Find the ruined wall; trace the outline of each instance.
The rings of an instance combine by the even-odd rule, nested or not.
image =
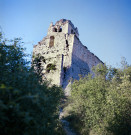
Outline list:
[[[72,53],[71,60],[71,64],[69,70],[70,68],[70,73],[67,73],[66,77],[67,77],[63,82],[63,86],[65,89],[65,93],[66,95],[70,95],[70,88],[69,86],[71,83],[72,78],[74,81],[75,79],[79,80],[81,75],[82,77],[86,76],[89,73],[93,73],[92,71],[92,67],[95,66],[100,63],[103,63],[99,58],[89,51],[87,47],[82,44],[78,37],[74,34],[72,34],[73,38],[73,45],[71,53]]]
[[[43,79],[52,80],[52,84],[61,85],[63,84],[63,79],[65,76],[65,74],[63,68],[66,69],[64,68],[68,69],[66,70],[69,75],[70,71],[69,68],[71,64],[72,49],[73,45],[73,36],[68,34],[65,34],[65,31],[60,32],[56,32],[50,31],[50,28],[52,29],[53,27],[49,27],[48,34],[42,41],[40,41],[38,45],[34,46],[33,53],[34,57],[37,57],[38,53],[41,56],[43,56],[45,60],[45,62],[41,62],[41,66],[43,69],[43,75],[44,73]],[[54,64],[56,68],[55,70],[50,70],[50,72],[47,72],[47,66],[50,64]],[[53,45],[50,46],[50,37],[54,36],[54,41]]]
[[[35,58],[39,55],[44,57],[44,60],[40,62],[41,64],[43,76],[43,80],[47,79],[48,80],[52,80],[52,84],[60,85],[65,89],[66,95],[69,95],[70,90],[69,86],[71,82],[72,77],[74,79],[79,79],[79,75],[85,76],[86,75],[91,71],[92,73],[91,68],[99,63],[102,63],[102,61],[92,53],[80,42],[79,37],[78,29],[74,26],[70,20],[61,19],[59,22],[58,20],[54,26],[53,23],[50,24],[47,35],[44,39],[34,46],[33,54]],[[52,65],[54,65],[50,68],[48,68]]]
[[[92,72],[92,70],[91,70],[94,65],[95,67],[98,63],[102,63],[102,62],[99,58],[89,51],[87,47],[82,44],[79,39],[75,36],[74,37],[73,49],[72,54],[72,71],[75,71],[75,73],[72,73],[73,78],[78,79],[79,79],[79,75],[78,77],[79,74],[83,76],[84,76],[90,72]]]

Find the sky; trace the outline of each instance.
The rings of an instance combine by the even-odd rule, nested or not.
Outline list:
[[[77,27],[79,32],[79,38],[84,45],[92,52],[97,56],[105,63],[112,66],[118,67],[120,66],[121,58],[125,57],[129,65],[131,65],[131,0],[0,0],[0,26],[3,32],[5,37],[9,39],[12,39],[16,37],[21,37],[25,43],[24,45],[27,49],[27,53],[32,54],[33,49],[33,45],[35,45],[47,35],[47,31],[50,24],[52,22],[55,24],[57,20],[64,19],[71,20],[75,27]]]

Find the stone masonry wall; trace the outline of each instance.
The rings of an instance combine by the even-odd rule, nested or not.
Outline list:
[[[38,43],[38,44],[34,46],[33,53],[34,56],[33,59],[39,55],[44,57],[44,61],[39,62],[41,63],[41,64],[43,76],[43,80],[52,80],[51,82],[52,84],[61,85],[65,90],[66,95],[70,95],[70,89],[69,87],[71,83],[71,78],[79,80],[79,75],[84,76],[91,72],[91,68],[99,63],[103,62],[96,56],[92,53],[83,45],[79,39],[79,36],[78,29],[74,27],[74,26],[70,20],[62,19],[59,22],[58,20],[54,26],[52,22],[50,25],[48,31],[47,36],[43,38],[43,40]],[[52,64],[55,68],[50,67]],[[49,70],[49,66],[50,68],[52,70]]]
[[[72,67],[74,72],[74,70],[78,72],[76,74],[76,72],[73,74],[71,74],[75,77],[73,78],[79,79],[78,76],[78,74],[80,74],[84,76],[88,73],[93,71],[91,70],[93,66],[95,66],[100,63],[102,63],[102,62],[99,58],[89,51],[87,47],[82,44],[78,38],[77,39],[75,35],[74,37],[73,49],[72,54]]]
[[[45,62],[42,62],[41,65],[43,68],[43,75],[44,73],[43,79],[52,80],[52,84],[61,85],[62,85],[63,81],[63,75],[64,77],[63,71],[63,67],[69,68],[71,64],[71,59],[73,43],[73,36],[68,34],[66,35],[62,33],[52,33],[51,35],[55,37],[54,41],[54,45],[53,47],[49,47],[50,37],[50,35],[47,35],[39,44],[34,47],[33,54],[35,56],[39,55],[44,56]],[[56,66],[56,70],[52,70],[48,73],[47,74],[46,69],[49,64],[55,64]]]

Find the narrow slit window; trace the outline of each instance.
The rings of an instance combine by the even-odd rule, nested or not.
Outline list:
[[[73,34],[74,33],[72,29],[71,30],[71,34]]]

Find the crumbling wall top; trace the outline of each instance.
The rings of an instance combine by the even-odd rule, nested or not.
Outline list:
[[[75,27],[71,21],[66,19],[62,19],[58,21],[54,24],[56,25],[53,25],[52,21],[51,23],[48,30],[48,35],[53,34],[55,32],[62,32],[66,34],[75,34],[78,38],[79,36],[79,35],[77,27]]]
[[[60,19],[62,20],[57,21],[55,25],[64,25],[64,24],[68,23],[73,27],[71,28],[76,29],[72,22],[70,20],[64,19]]]

